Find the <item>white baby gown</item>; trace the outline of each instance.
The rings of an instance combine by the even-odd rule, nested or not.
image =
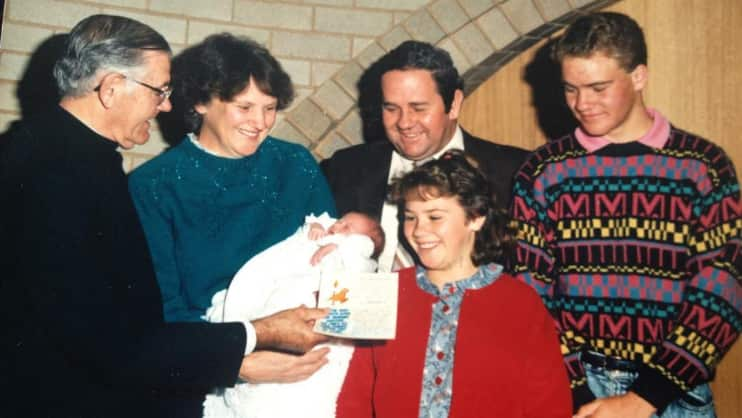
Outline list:
[[[253,320],[303,304],[312,307],[316,305],[316,293],[319,288],[320,272],[340,269],[361,272],[376,272],[377,264],[371,257],[374,249],[372,240],[364,235],[330,235],[315,241],[308,238],[309,225],[314,222],[322,224],[326,230],[336,221],[325,213],[318,217],[307,216],[304,225],[288,238],[270,247],[252,258],[237,272],[228,288],[215,294],[205,316],[210,322],[223,322]],[[240,381],[232,388],[221,389],[207,396],[204,405],[204,418],[334,418],[338,393],[341,388],[353,350],[352,342],[334,341],[319,346],[330,347],[327,364],[306,380],[294,383],[272,383],[252,384]],[[320,246],[329,243],[337,243],[337,249],[326,255],[317,266],[310,266],[310,258]]]

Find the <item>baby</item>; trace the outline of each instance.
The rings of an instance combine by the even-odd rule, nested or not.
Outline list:
[[[318,217],[311,215],[306,217],[305,224],[289,237],[253,257],[238,271],[227,290],[223,290],[214,295],[211,306],[206,313],[206,319],[212,322],[222,322],[257,319],[298,305],[315,306],[321,271],[344,270],[358,272],[375,272],[377,267],[375,259],[384,247],[384,233],[377,221],[362,213],[350,212],[336,221],[325,213]],[[207,396],[204,406],[204,416],[216,418],[237,417],[243,418],[263,417],[278,418],[285,417],[330,418],[335,416],[335,403],[353,351],[352,345],[346,342],[336,341],[325,345],[331,347],[327,364],[307,380],[295,383],[268,383],[258,384],[242,383]]]
[[[384,240],[384,233],[377,221],[367,215],[357,212],[349,212],[326,228],[326,225],[331,218],[324,214],[313,222],[309,222],[308,238],[312,240],[320,240],[320,247],[311,258],[310,263],[315,266],[328,254],[337,249],[339,244],[344,243],[346,249],[352,250],[363,257],[376,259],[383,248]]]

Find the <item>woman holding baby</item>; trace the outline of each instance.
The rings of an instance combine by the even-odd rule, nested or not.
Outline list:
[[[294,96],[290,78],[267,49],[253,41],[224,33],[210,36],[200,43],[186,49],[173,60],[173,102],[184,111],[184,119],[191,132],[179,144],[136,169],[130,176],[130,190],[144,229],[164,302],[164,313],[166,321],[201,321],[214,293],[225,288],[242,265],[254,255],[292,234],[303,222],[307,214],[334,213],[334,202],[324,178],[311,154],[302,146],[277,139],[268,134],[276,121],[277,112],[289,106]],[[256,351],[250,354],[251,376],[260,381],[290,381],[305,378],[326,362],[327,349],[311,351],[301,357],[284,353]],[[204,394],[212,388],[204,388],[203,392],[183,395],[182,402],[196,405],[182,410],[199,410]]]
[[[130,175],[130,189],[147,236],[164,302],[165,318],[169,321],[201,321],[214,293],[226,287],[239,268],[254,255],[292,234],[301,225],[308,214],[334,213],[334,202],[325,180],[310,153],[302,146],[277,139],[268,135],[276,120],[277,112],[290,104],[294,94],[290,78],[266,49],[253,41],[219,33],[184,51],[173,60],[173,99],[184,111],[184,119],[191,131],[178,145],[141,166]]]

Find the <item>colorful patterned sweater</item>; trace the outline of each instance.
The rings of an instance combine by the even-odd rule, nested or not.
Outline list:
[[[556,320],[576,408],[595,398],[587,387],[584,369],[579,361],[579,352],[589,350],[642,363],[638,377],[630,389],[661,410],[684,391],[713,378],[715,368],[742,331],[741,244],[742,221],[739,186],[733,165],[721,148],[703,139],[668,125],[669,137],[662,148],[656,149],[638,141],[624,144],[611,144],[589,153],[572,134],[544,145],[532,154],[515,177],[513,211],[519,230],[516,276],[538,290]]]

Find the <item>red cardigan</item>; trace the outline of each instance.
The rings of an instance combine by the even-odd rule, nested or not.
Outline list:
[[[493,284],[477,290],[467,290],[462,301],[455,350],[452,399],[449,418],[495,417],[571,417],[572,408],[569,384],[560,352],[554,323],[537,295],[531,288],[503,273]],[[337,417],[413,418],[419,416],[419,405],[422,388],[422,375],[432,312],[431,306],[437,298],[417,287],[414,268],[401,270],[398,306],[397,339],[358,347],[355,351],[338,402]]]

